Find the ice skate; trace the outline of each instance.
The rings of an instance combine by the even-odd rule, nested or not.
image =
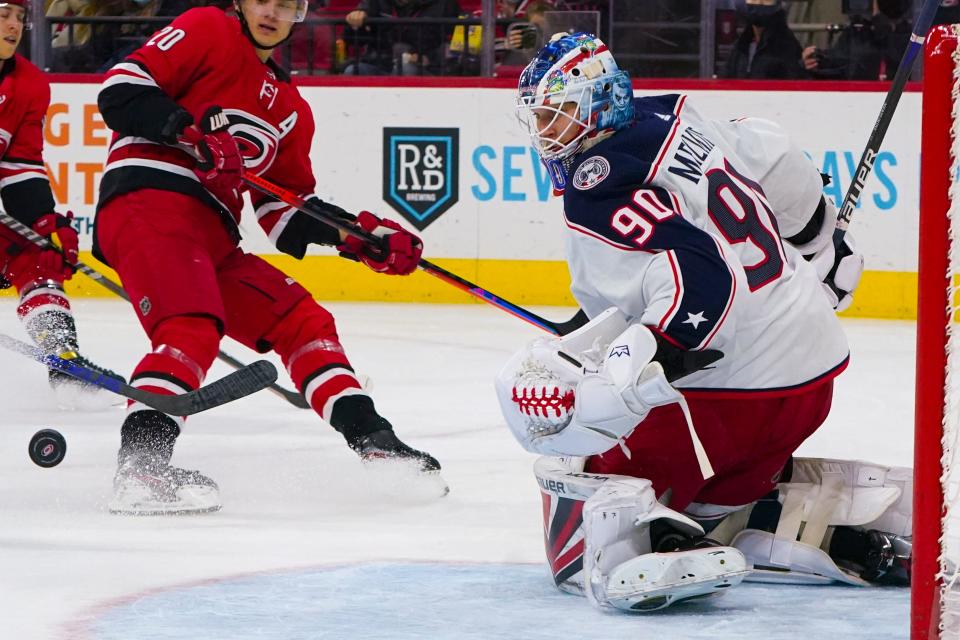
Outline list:
[[[65,373],[54,369],[48,369],[48,380],[53,396],[55,404],[60,408],[66,410],[95,411],[104,410],[123,405],[124,401],[122,397],[109,392],[98,386]],[[115,379],[121,382],[126,382],[122,376],[110,370],[95,364],[75,352],[66,352],[56,354],[60,357],[96,372],[106,377]]]
[[[438,461],[427,453],[413,449],[398,439],[392,430],[384,429],[363,437],[352,447],[365,462],[371,462],[380,460],[401,461],[408,461],[415,462],[421,471],[427,473],[440,471],[440,465]]]
[[[69,351],[57,354],[61,359],[66,360],[102,375],[119,381],[125,383],[126,379],[121,375],[105,367],[100,366],[74,351]],[[49,385],[55,390],[63,385],[67,385],[89,391],[95,391],[100,388],[87,382],[69,375],[58,370],[50,369],[48,373]]]
[[[114,495],[108,506],[110,513],[126,515],[175,515],[196,514],[217,511],[221,506],[218,486],[213,480],[197,471],[182,469],[169,464],[176,438],[179,434],[179,425],[174,419],[154,410],[136,411],[128,415],[121,430],[121,447],[118,459],[118,468],[114,478]]]
[[[650,553],[639,556],[616,567],[611,573],[606,585],[606,596],[609,603],[619,609],[638,612],[659,610],[678,602],[715,596],[740,583],[749,572],[747,563],[742,553],[730,547],[709,547],[694,550],[666,553]]]
[[[835,541],[846,541],[846,544],[834,544],[831,548],[831,552],[838,551],[833,558],[839,567],[873,584],[895,586],[910,586],[912,551],[912,537],[895,535],[891,533],[874,530],[862,531],[847,527],[838,527],[833,536]]]
[[[218,485],[211,479],[195,470],[187,470],[132,455],[118,467],[114,480],[114,495],[109,505],[109,511],[114,514],[127,515],[180,515],[204,513],[218,511],[221,507]]]

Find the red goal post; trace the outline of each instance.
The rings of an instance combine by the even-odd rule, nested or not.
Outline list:
[[[957,189],[957,163],[960,147],[960,95],[960,52],[958,48],[959,24],[935,26],[928,35],[925,52],[921,142],[916,393],[914,470],[915,475],[911,623],[911,639],[960,638],[960,579],[960,460],[953,461],[960,443],[960,353],[951,347],[960,345],[960,334],[954,335],[957,327],[955,274],[960,263],[954,253],[960,252],[960,244],[953,241],[960,233],[960,193]]]

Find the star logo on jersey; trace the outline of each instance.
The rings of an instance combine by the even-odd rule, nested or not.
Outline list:
[[[398,128],[384,127],[383,132],[383,198],[386,202],[419,230],[423,230],[459,200],[459,128]]]
[[[699,325],[700,324],[707,321],[703,314],[705,312],[701,311],[695,314],[693,314],[688,312],[687,315],[688,316],[686,320],[682,321],[682,324],[688,324],[692,325],[695,330],[698,329]]]
[[[579,165],[575,173],[573,179],[573,184],[576,189],[581,190],[587,190],[593,188],[605,179],[610,173],[610,164],[603,156],[592,156]]]

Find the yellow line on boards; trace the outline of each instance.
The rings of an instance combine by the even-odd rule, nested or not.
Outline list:
[[[473,297],[421,271],[407,277],[389,276],[374,273],[362,265],[333,256],[309,256],[301,261],[282,255],[263,255],[264,259],[298,280],[320,301],[364,301],[442,303],[481,303]],[[433,262],[497,295],[521,306],[540,305],[575,306],[575,302],[569,291],[569,277],[565,262],[555,261],[448,259],[430,259]],[[852,306],[841,316],[909,320],[916,318],[917,277],[915,273],[866,271]],[[67,283],[67,292],[73,296],[112,297],[112,293],[79,273]],[[117,281],[116,274],[93,258],[88,252],[81,252],[81,260]],[[3,290],[0,295],[13,295],[13,289]]]

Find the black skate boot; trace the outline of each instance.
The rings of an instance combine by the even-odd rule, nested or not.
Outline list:
[[[216,511],[221,508],[218,486],[213,480],[196,471],[182,469],[169,464],[179,427],[173,419],[157,411],[145,410],[130,414],[124,422],[121,433],[122,441],[118,457],[118,467],[114,480],[114,495],[109,505],[110,513],[126,515],[167,515],[194,514]]]
[[[839,566],[852,572],[865,580],[879,585],[898,586],[909,586],[911,577],[912,537],[906,537],[876,530],[863,531],[849,527],[837,527],[831,539],[829,554]]]
[[[393,431],[389,429],[384,429],[362,437],[350,445],[364,461],[389,460],[410,460],[418,463],[421,472],[438,472],[441,468],[439,462],[429,454],[413,449],[398,439]]]
[[[427,453],[413,449],[398,439],[394,432],[390,423],[376,412],[372,399],[365,395],[344,396],[335,402],[332,412],[330,422],[345,438],[349,446],[366,462],[372,462],[380,460],[397,461],[413,461],[417,463],[420,471],[424,473],[437,473],[441,467],[439,462]]]

